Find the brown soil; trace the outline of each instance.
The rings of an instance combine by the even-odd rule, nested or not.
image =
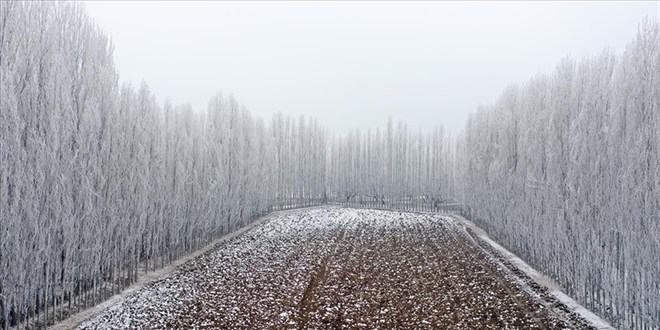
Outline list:
[[[113,312],[85,324],[84,328],[102,328],[120,319],[124,326],[140,328],[262,329],[571,329],[583,327],[532,296],[511,277],[511,272],[468,238],[466,232],[454,220],[435,215],[335,208],[325,208],[316,210],[300,211],[279,217],[260,227],[225,244],[185,265],[168,279],[157,282],[132,301],[127,301]]]

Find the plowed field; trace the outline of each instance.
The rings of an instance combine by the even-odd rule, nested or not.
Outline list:
[[[331,207],[277,213],[244,234],[222,243],[204,255],[185,264],[168,276],[148,285],[123,301],[81,325],[81,329],[135,328],[218,329],[566,329],[585,328],[582,322],[549,301],[544,301],[493,256],[481,248],[459,222],[451,218],[438,215]]]

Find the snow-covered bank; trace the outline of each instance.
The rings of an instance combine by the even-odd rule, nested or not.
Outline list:
[[[530,266],[521,259],[490,238],[485,231],[472,222],[459,215],[450,215],[456,219],[472,232],[477,238],[487,243],[511,264],[531,278],[537,283],[546,287],[552,295],[556,298],[573,312],[576,313],[586,320],[595,328],[601,330],[616,330],[609,323],[582,306],[569,296],[562,292],[560,287],[551,279]]]

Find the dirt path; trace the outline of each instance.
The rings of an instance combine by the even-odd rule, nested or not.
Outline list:
[[[170,275],[143,288],[129,298],[81,326],[85,329],[108,328],[293,329],[571,329],[589,328],[584,322],[566,317],[523,287],[502,264],[480,247],[456,220],[436,215],[330,207],[280,214],[245,234],[228,239],[209,252],[187,263]]]

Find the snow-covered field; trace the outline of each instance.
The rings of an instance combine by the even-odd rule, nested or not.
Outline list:
[[[334,207],[325,207],[279,213],[247,232],[222,242],[206,253],[184,264],[167,276],[149,284],[80,326],[85,329],[170,328],[291,329],[311,328],[400,329],[572,329],[590,328],[585,322],[556,301],[548,301],[513,275],[511,271],[475,241],[459,221],[439,215],[373,210],[362,210]]]

